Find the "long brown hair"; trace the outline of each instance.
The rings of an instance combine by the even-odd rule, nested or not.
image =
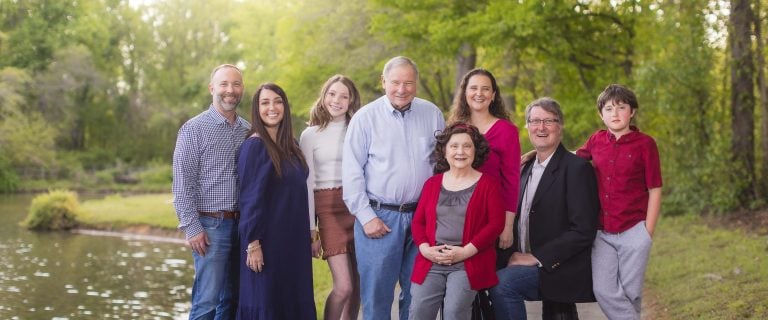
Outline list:
[[[449,123],[460,121],[465,122],[469,122],[471,114],[470,108],[467,102],[466,93],[466,89],[470,78],[476,75],[483,75],[487,77],[491,80],[492,88],[494,92],[494,96],[489,106],[489,113],[495,117],[501,119],[509,120],[509,114],[506,109],[495,78],[488,69],[476,68],[466,73],[461,81],[458,89],[454,97],[453,103],[451,107],[451,114],[449,117]]]
[[[319,96],[313,105],[311,110],[309,124],[311,126],[319,126],[321,130],[325,128],[332,119],[328,111],[324,101],[326,95],[333,84],[339,82],[346,86],[349,91],[349,105],[348,110],[345,115],[347,124],[348,124],[352,116],[361,107],[360,95],[353,81],[344,75],[337,74],[328,79],[320,90]]]
[[[300,165],[302,168],[307,169],[306,161],[293,135],[290,107],[287,96],[283,89],[274,83],[266,83],[259,86],[258,90],[253,95],[251,106],[251,118],[252,127],[248,134],[249,137],[255,133],[259,135],[266,146],[268,154],[278,177],[282,174],[282,165],[284,161],[294,165]],[[259,99],[260,95],[263,90],[270,90],[276,93],[282,98],[284,107],[283,118],[278,126],[276,141],[273,141],[260,117],[259,110]]]

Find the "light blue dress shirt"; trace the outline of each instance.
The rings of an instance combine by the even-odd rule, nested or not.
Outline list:
[[[368,202],[375,200],[381,203],[398,205],[417,202],[424,182],[433,174],[433,162],[431,157],[435,144],[435,134],[444,129],[445,123],[442,113],[433,103],[419,98],[414,98],[408,111],[403,114],[394,108],[386,96],[382,97],[364,106],[352,117],[346,133],[342,162],[342,174],[343,198],[350,211],[363,226],[377,216]]]

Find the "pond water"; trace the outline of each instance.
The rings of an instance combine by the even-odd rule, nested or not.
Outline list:
[[[0,319],[186,319],[190,306],[189,301],[194,273],[190,251],[182,244],[87,235],[64,232],[31,232],[18,225],[24,218],[33,195],[0,195]]]

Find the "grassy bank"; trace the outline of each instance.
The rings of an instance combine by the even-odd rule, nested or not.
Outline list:
[[[743,233],[743,231],[708,227],[703,218],[696,216],[682,216],[684,217],[665,218],[661,221],[654,237],[654,245],[646,279],[646,286],[657,299],[660,319],[768,319],[768,239],[764,236]]]
[[[131,226],[142,225],[149,225],[158,228],[172,230],[176,229],[178,223],[172,202],[173,196],[169,194],[147,194],[131,196],[110,195],[102,199],[84,201],[81,205],[81,211],[78,215],[78,221],[86,226],[101,229],[123,229]]]

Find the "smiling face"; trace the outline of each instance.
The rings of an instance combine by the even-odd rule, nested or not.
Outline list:
[[[562,138],[562,126],[556,114],[549,112],[538,106],[534,106],[530,111],[527,125],[530,141],[538,153],[547,156],[556,150]]]
[[[323,104],[333,120],[337,120],[345,118],[345,116],[349,108],[350,102],[350,91],[348,87],[338,80],[330,86],[324,97]]]
[[[479,111],[488,110],[489,106],[492,101],[495,94],[493,90],[491,79],[487,76],[482,74],[476,74],[468,80],[465,92],[466,101],[471,111]]]
[[[283,119],[284,113],[284,108],[283,99],[275,92],[268,89],[262,89],[258,97],[259,109],[259,115],[262,122],[267,129],[274,129],[278,128]]]
[[[229,67],[223,67],[215,72],[209,84],[209,90],[213,98],[213,104],[219,112],[230,112],[234,110],[240,102],[243,94],[244,89],[242,75],[237,69]]]
[[[417,74],[413,67],[406,65],[399,65],[389,70],[386,74],[382,76],[382,82],[386,95],[391,103],[399,109],[403,108],[412,102],[415,97],[417,90]]]
[[[605,104],[600,111],[600,116],[604,123],[611,133],[613,133],[617,138],[631,131],[630,127],[631,119],[634,115],[635,111],[629,104],[612,100],[605,103]]]
[[[445,157],[451,170],[460,170],[470,168],[475,158],[475,147],[470,135],[466,133],[458,133],[452,135],[446,145],[445,150]]]

